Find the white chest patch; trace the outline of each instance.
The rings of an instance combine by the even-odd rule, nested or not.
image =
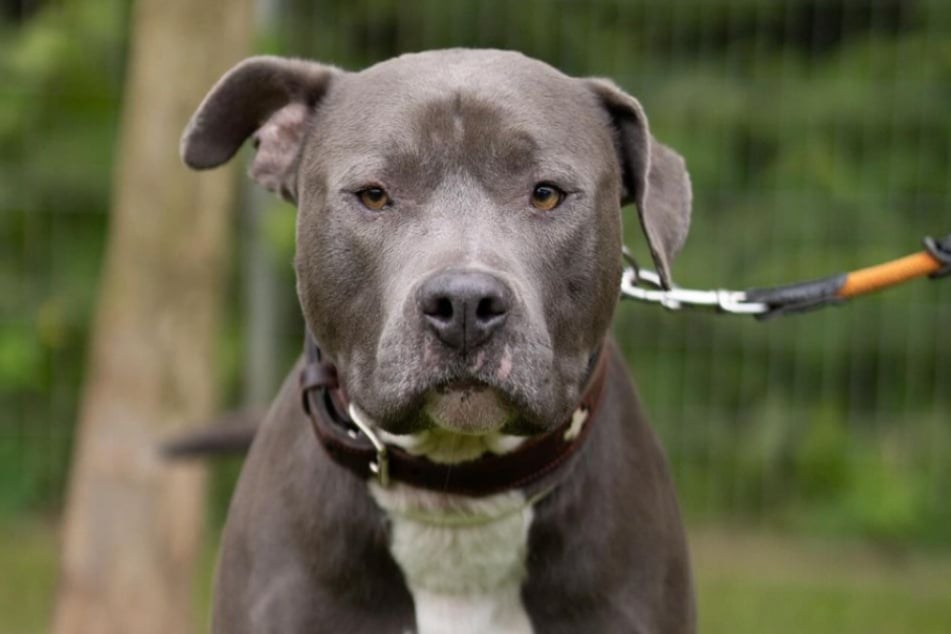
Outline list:
[[[418,634],[530,634],[533,630],[521,600],[520,589],[525,576],[528,535],[533,516],[531,505],[520,492],[510,492],[484,498],[471,498],[425,491],[396,483],[386,489],[371,481],[370,493],[392,521],[391,552],[401,569],[414,600]]]

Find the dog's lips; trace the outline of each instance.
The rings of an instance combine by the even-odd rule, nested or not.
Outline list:
[[[454,392],[465,392],[469,393],[476,392],[488,389],[492,389],[490,385],[484,381],[474,378],[468,378],[449,381],[440,384],[436,386],[429,391],[439,394],[450,394]]]

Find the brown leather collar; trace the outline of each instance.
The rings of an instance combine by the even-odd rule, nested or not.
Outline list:
[[[471,461],[454,464],[438,464],[420,456],[415,456],[398,447],[382,445],[371,430],[368,435],[361,426],[347,415],[347,399],[340,388],[335,366],[321,359],[321,351],[309,332],[305,340],[306,362],[299,376],[303,408],[319,441],[334,461],[364,479],[375,477],[384,485],[393,480],[429,490],[478,497],[529,486],[536,483],[562,465],[583,443],[596,419],[603,389],[607,366],[605,345],[599,350],[578,407],[587,416],[577,433],[572,433],[572,418],[543,435],[528,440],[512,452],[499,455],[486,455]]]

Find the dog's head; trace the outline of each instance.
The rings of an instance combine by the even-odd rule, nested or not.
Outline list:
[[[298,291],[306,322],[339,370],[349,397],[385,430],[402,434],[433,425],[464,433],[535,433],[563,421],[575,406],[591,360],[605,336],[617,300],[621,267],[621,202],[633,200],[663,281],[669,281],[669,263],[686,238],[690,212],[690,185],[681,157],[652,138],[640,103],[606,80],[570,78],[545,64],[512,52],[454,50],[405,55],[354,74],[311,62],[262,56],[241,62],[218,82],[197,110],[181,142],[185,163],[198,170],[226,163],[252,135],[257,151],[250,171],[254,180],[298,205],[296,270]]]

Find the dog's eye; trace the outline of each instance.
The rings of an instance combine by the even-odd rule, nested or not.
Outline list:
[[[378,211],[389,205],[391,201],[387,193],[382,188],[376,187],[369,187],[356,193],[362,203],[366,208],[374,211]]]
[[[531,202],[532,206],[541,211],[551,211],[560,205],[565,197],[565,193],[561,190],[553,185],[542,183],[535,186],[531,196]]]

